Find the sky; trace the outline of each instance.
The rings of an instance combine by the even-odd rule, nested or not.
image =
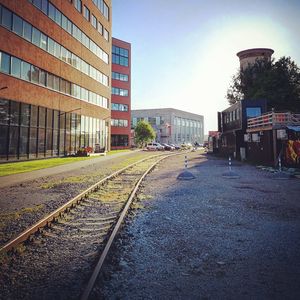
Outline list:
[[[150,0],[112,0],[112,36],[125,41],[131,43],[131,99],[132,109],[167,108],[175,108],[204,116],[204,131],[206,135],[209,130],[217,130],[217,112],[225,109],[229,106],[226,97],[226,93],[233,76],[239,70],[239,60],[236,53],[242,50],[253,48],[270,48],[275,51],[272,57],[276,60],[283,56],[290,56],[300,67],[300,0]]]

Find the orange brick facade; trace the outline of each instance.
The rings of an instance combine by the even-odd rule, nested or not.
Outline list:
[[[75,153],[81,147],[88,146],[93,147],[101,141],[106,150],[110,150],[110,137],[111,61],[111,0],[104,0],[109,10],[109,15],[106,19],[96,5],[97,1],[87,0],[82,0],[82,9],[85,5],[90,10],[90,16],[94,16],[108,32],[109,36],[108,40],[93,27],[90,21],[85,18],[82,10],[81,14],[75,7],[73,1],[59,0],[51,0],[46,2],[48,11],[53,6],[75,25],[91,40],[107,54],[109,58],[107,64],[81,42],[65,30],[34,4],[27,0],[0,0],[2,15],[0,19],[0,52],[19,59],[43,70],[48,74],[53,74],[60,80],[64,80],[70,83],[70,92],[67,94],[47,87],[47,78],[45,86],[26,81],[4,72],[0,72],[0,89],[6,87],[0,91],[0,98],[4,104],[9,106],[8,111],[11,105],[9,101],[20,103],[20,114],[23,103],[30,110],[32,106],[45,108],[49,114],[58,115],[60,119],[63,114],[77,114],[69,118],[76,120],[77,126],[74,130],[76,136],[70,138],[76,139],[73,145],[64,146],[64,150],[58,152],[54,149],[48,151],[36,150],[36,157],[64,155]],[[90,68],[94,68],[109,79],[107,84],[102,84],[72,65],[52,55],[47,51],[14,32],[14,16],[20,17],[23,21],[23,27],[25,22],[29,23],[47,37],[47,42],[51,39],[88,64]],[[71,95],[74,84],[88,92],[88,99],[84,100]],[[18,153],[18,149],[10,155],[5,158],[5,150],[3,145],[0,155],[1,159],[26,159],[26,155],[21,157]],[[1,142],[12,138],[9,127],[11,121],[5,122],[0,120],[0,124],[7,126],[7,136],[1,136]],[[95,97],[95,101],[99,99],[105,99],[108,107],[101,106],[90,102],[91,97]],[[10,12],[12,16],[12,25],[9,29],[3,20],[7,17],[6,12]],[[87,132],[90,136],[84,140],[80,135]],[[32,153],[28,153],[27,158],[33,158]],[[30,136],[30,126],[28,122],[28,136]],[[86,129],[80,128],[80,123],[85,125]],[[56,141],[52,141],[52,146],[56,145]],[[6,150],[10,154],[9,144]],[[55,138],[54,132],[51,138]],[[17,143],[20,147],[20,139]]]
[[[116,79],[112,75],[112,89],[128,91],[128,95],[120,95],[112,93],[111,101],[112,103],[112,109],[111,116],[112,120],[127,120],[127,126],[121,126],[124,124],[119,122],[122,125],[117,125],[117,122],[111,124],[111,149],[123,149],[130,148],[131,122],[131,44],[127,42],[114,38],[112,40],[113,49],[115,47],[128,50],[128,65],[122,65],[113,60],[112,65],[112,72],[115,73],[127,76],[128,80],[127,81],[118,79]],[[114,110],[113,107],[117,104],[122,104],[129,109],[126,111]],[[113,53],[114,56],[114,50]]]

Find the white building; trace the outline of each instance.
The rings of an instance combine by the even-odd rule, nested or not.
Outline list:
[[[134,128],[140,120],[147,121],[153,127],[156,132],[156,141],[163,143],[174,143],[172,144],[190,143],[194,144],[196,142],[202,144],[204,140],[204,118],[203,116],[171,108],[165,108],[161,109],[151,109],[131,110],[131,116],[132,128]]]

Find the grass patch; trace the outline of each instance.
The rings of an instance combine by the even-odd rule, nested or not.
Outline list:
[[[89,159],[99,158],[99,156],[93,156],[91,157],[69,157],[53,158],[37,160],[27,161],[16,162],[0,164],[0,176],[4,176],[33,171],[62,165],[76,162]],[[113,150],[107,153],[107,155],[112,155],[123,152],[128,152],[132,150],[123,149],[125,150]]]
[[[0,164],[0,176],[4,176],[9,175],[21,173],[28,172],[41,169],[48,168],[65,164],[67,164],[75,162],[95,158],[93,157],[65,157],[63,158],[55,158],[39,160],[27,161],[18,162],[10,163]]]

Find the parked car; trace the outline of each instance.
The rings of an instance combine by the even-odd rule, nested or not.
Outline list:
[[[179,150],[180,148],[180,146],[176,144],[169,144],[173,147],[174,147],[175,150]]]
[[[164,150],[171,151],[176,150],[174,149],[176,148],[171,145],[164,143],[160,144],[163,146],[164,146]]]
[[[149,150],[156,151],[160,150],[164,150],[164,146],[163,146],[160,144],[156,142],[151,142],[153,143],[148,143],[146,147],[148,151]]]

